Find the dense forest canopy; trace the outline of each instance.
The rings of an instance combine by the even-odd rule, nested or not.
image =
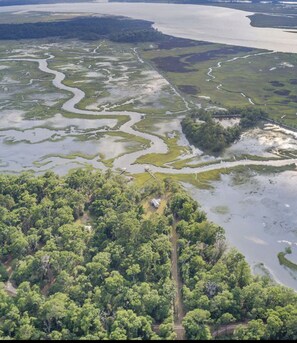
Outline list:
[[[17,24],[0,24],[0,39],[4,40],[23,39],[59,38],[70,39],[92,40],[107,39],[118,42],[141,42],[161,40],[163,35],[152,27],[152,22],[130,19],[122,17],[110,16],[103,17],[79,17],[71,19],[55,21]]]
[[[253,107],[239,108],[234,107],[224,111],[216,111],[210,112],[206,110],[202,109],[191,113],[182,120],[182,129],[189,141],[196,146],[206,152],[214,154],[222,152],[227,147],[239,139],[241,133],[245,130],[255,126],[262,120],[267,119],[267,113],[260,109],[254,108]],[[212,118],[223,118],[226,117],[240,117],[240,124],[232,127],[225,128],[219,123]]]
[[[184,285],[183,296],[186,312],[183,322],[187,337],[191,339],[210,339],[217,328],[230,323],[244,323],[236,328],[233,339],[297,339],[297,295],[293,290],[274,284],[267,278],[253,276],[242,254],[226,247],[223,228],[209,222],[197,203],[176,184],[169,179],[148,184],[143,190],[128,183],[125,178],[111,173],[79,169],[64,177],[59,177],[51,172],[37,177],[30,174],[16,176],[0,175],[0,237],[1,241],[0,266],[0,339],[117,339],[174,339],[172,306],[175,295],[171,274],[171,233],[174,225],[179,235],[178,245],[179,265]],[[148,217],[144,212],[144,201],[167,193],[168,202],[164,214],[153,213]],[[16,294],[9,294],[7,288],[8,280],[16,289]]]
[[[170,246],[168,234],[170,228],[165,218],[142,219],[141,193],[132,186],[127,186],[126,180],[110,174],[94,173],[87,171],[77,171],[63,180],[51,172],[37,178],[29,175],[14,176],[1,176],[0,182],[1,214],[0,232],[2,245],[1,256],[2,268],[8,262],[12,269],[11,281],[18,289],[17,297],[12,298],[7,296],[2,288],[1,294],[0,315],[0,334],[1,338],[34,339],[106,339],[128,339],[133,338],[152,339],[156,336],[152,330],[152,323],[157,322],[163,325],[161,337],[170,337],[171,331],[166,327],[170,313],[173,294],[173,287],[170,277]],[[83,214],[92,216],[94,223],[86,225],[79,220]],[[2,281],[7,281],[7,275],[3,274]]]

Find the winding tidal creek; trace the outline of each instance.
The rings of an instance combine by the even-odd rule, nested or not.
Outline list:
[[[297,157],[278,159],[269,156],[262,160],[242,159],[193,167],[184,167],[178,170],[171,166],[159,167],[152,165],[134,164],[139,157],[152,153],[163,154],[168,152],[168,147],[164,140],[156,135],[139,131],[134,126],[143,119],[143,113],[135,111],[120,111],[79,109],[78,105],[85,97],[85,92],[75,86],[66,86],[63,82],[67,76],[62,72],[49,67],[49,62],[56,57],[50,55],[46,58],[11,58],[1,59],[1,62],[12,61],[20,63],[25,62],[36,64],[41,72],[54,76],[52,83],[55,88],[71,95],[61,106],[65,112],[82,116],[124,116],[130,119],[119,127],[119,131],[145,139],[150,143],[141,150],[122,154],[113,160],[113,169],[124,168],[131,174],[143,173],[148,166],[152,173],[181,174],[195,174],[199,177],[198,173],[239,166],[245,166],[247,172],[240,175],[233,173],[221,176],[221,180],[212,182],[213,190],[201,190],[185,184],[190,194],[200,203],[210,219],[224,228],[230,246],[236,246],[246,257],[255,273],[268,273],[277,281],[297,290],[296,273],[279,264],[277,254],[290,245],[292,252],[289,256],[291,261],[297,263],[297,204],[295,197],[297,190],[297,171],[289,171],[277,174],[260,175],[249,170],[249,166],[255,165],[270,166],[285,166],[297,162]],[[261,29],[251,27],[247,17],[250,13],[224,8],[204,6],[157,4],[97,3],[72,4],[71,7],[64,4],[0,7],[0,12],[34,11],[109,14],[125,16],[153,21],[156,28],[165,33],[178,37],[265,49],[276,51],[297,53],[297,35],[278,29]],[[38,172],[42,172],[56,165],[55,170],[64,175],[68,170],[64,167],[64,159],[52,158],[52,165],[38,166]],[[97,160],[90,163],[95,167],[104,170],[108,168]],[[237,148],[243,149],[243,141],[232,147],[232,155]],[[106,133],[111,128],[101,128],[98,132]],[[214,78],[211,68],[207,76]],[[35,149],[42,149],[42,145],[38,145]],[[25,159],[27,152],[21,151]],[[85,148],[92,150],[91,144]],[[219,63],[215,68],[221,68]],[[84,158],[77,157],[77,161]],[[41,136],[44,131],[39,131]]]

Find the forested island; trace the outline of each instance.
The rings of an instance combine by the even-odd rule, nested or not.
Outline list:
[[[242,108],[237,108],[233,107],[225,111],[218,111],[210,112],[204,109],[199,110],[191,113],[182,120],[182,129],[190,143],[196,146],[206,152],[214,154],[222,152],[227,147],[240,138],[241,133],[245,130],[255,126],[262,120],[267,119],[267,113],[263,110],[250,107]],[[240,124],[231,127],[225,128],[219,123],[213,118],[232,118],[236,117],[240,118]]]
[[[79,169],[62,178],[49,171],[40,177],[25,173],[18,176],[0,175],[0,236],[1,240],[0,269],[0,339],[61,340],[94,339],[145,339],[175,339],[173,303],[176,295],[175,284],[171,274],[172,234],[177,233],[178,268],[183,281],[182,300],[185,311],[183,326],[188,339],[211,339],[219,335],[227,324],[234,323],[234,329],[230,334],[232,339],[297,339],[297,294],[292,290],[275,284],[267,277],[253,276],[243,255],[236,250],[227,248],[223,228],[208,221],[205,214],[194,200],[177,184],[170,179],[148,183],[142,190],[128,182],[126,178],[113,173]],[[154,196],[162,197],[166,203],[161,214],[148,209],[147,205]]]

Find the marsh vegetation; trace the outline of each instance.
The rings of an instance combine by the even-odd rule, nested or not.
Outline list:
[[[292,73],[295,69],[295,56],[291,54],[280,54],[240,47],[236,47],[165,37],[159,41],[136,43],[120,43],[104,39],[89,41],[53,38],[36,40],[6,41],[0,48],[0,86],[2,90],[0,102],[0,131],[1,157],[0,170],[7,173],[17,173],[26,169],[41,173],[51,170],[63,175],[73,168],[89,167],[103,170],[114,169],[129,176],[127,180],[141,186],[148,186],[152,179],[159,180],[159,184],[170,175],[174,180],[186,182],[198,188],[210,190],[214,180],[220,181],[220,175],[228,175],[236,171],[243,172],[247,167],[256,173],[281,172],[295,169],[297,153],[296,133],[274,125],[266,125],[249,129],[251,117],[246,116],[244,126],[247,130],[236,135],[237,141],[214,156],[202,145],[200,150],[190,145],[182,130],[181,123],[184,117],[203,106],[208,113],[218,111],[233,105],[240,107],[249,104],[252,109],[249,113],[260,113],[266,109],[269,117],[292,126],[296,125],[295,107],[292,101],[296,83]],[[262,75],[258,70],[269,63],[272,78],[267,70]],[[168,324],[161,336],[171,335],[172,331]],[[228,121],[229,129],[223,128],[222,132],[236,131]],[[191,315],[185,326],[190,326],[196,313]],[[225,85],[236,85],[236,91],[232,91]],[[228,210],[224,207],[219,213],[224,216]],[[114,330],[109,327],[106,338]],[[154,325],[160,325],[152,315]],[[212,121],[209,128],[218,126]],[[148,337],[154,337],[149,328]],[[254,83],[245,82],[249,77]],[[186,287],[193,287],[190,280]],[[286,112],[280,116],[280,109]],[[220,209],[221,203],[215,207]]]

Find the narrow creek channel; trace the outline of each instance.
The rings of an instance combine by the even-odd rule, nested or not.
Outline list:
[[[146,165],[137,164],[133,164],[137,158],[150,153],[156,153],[163,154],[168,151],[168,147],[162,139],[154,135],[138,131],[132,126],[142,120],[143,114],[136,112],[95,111],[79,109],[77,106],[85,97],[85,93],[78,88],[64,85],[65,75],[64,73],[49,68],[48,62],[55,57],[51,55],[44,59],[22,58],[1,59],[0,61],[13,61],[38,63],[39,70],[55,76],[51,83],[57,88],[69,92],[74,95],[61,106],[65,111],[81,115],[92,115],[96,116],[121,115],[128,116],[131,118],[118,129],[120,131],[147,139],[150,143],[149,147],[132,153],[128,153],[115,159],[113,168],[126,168],[127,172],[134,173],[143,173],[147,167]],[[237,229],[238,242],[242,242],[243,247],[241,248],[238,243],[234,244],[247,256],[247,260],[252,264],[255,262],[250,257],[256,258],[257,252],[266,251],[267,264],[264,258],[259,257],[259,261],[264,262],[266,267],[273,271],[273,275],[276,280],[282,283],[285,278],[285,284],[296,289],[297,289],[296,280],[291,277],[289,278],[286,271],[276,263],[270,267],[269,261],[275,261],[276,255],[276,250],[268,248],[266,243],[262,244],[262,238],[255,238],[253,234],[248,241],[258,245],[251,250],[246,251],[245,247],[249,246],[243,238],[242,240],[243,233],[240,227],[244,226],[248,223],[250,228],[256,227],[256,224],[262,225],[261,218],[255,216],[247,219],[239,217],[235,222]],[[297,164],[297,158],[287,159],[278,160],[266,160],[262,161],[248,160],[241,160],[229,162],[224,162],[197,167],[193,168],[189,167],[180,169],[160,167],[150,165],[149,168],[152,173],[156,172],[170,174],[197,174],[208,171],[225,168],[232,168],[236,166],[248,166],[252,165],[273,166],[285,166],[293,163]],[[240,204],[240,199],[234,202],[234,194],[227,194],[233,189],[225,186],[220,187],[220,184],[216,184],[217,193],[206,192],[195,190],[192,186],[189,192],[203,205],[207,207],[207,203],[205,199],[209,199],[210,203],[213,195],[216,201],[221,201],[218,205],[232,202]],[[222,226],[226,227],[227,238],[233,244],[232,238],[235,234],[235,229],[231,228],[229,233],[229,226],[228,222],[222,222]],[[212,211],[208,211],[210,219],[220,223],[219,219],[213,215]],[[281,235],[277,240],[287,240],[287,236]],[[280,243],[275,243],[278,247],[278,252],[283,250]],[[259,199],[253,199],[253,210]],[[241,199],[245,199],[246,195],[240,194]],[[237,209],[244,214],[244,208]],[[236,212],[232,217],[236,219]],[[292,206],[297,212],[297,207]],[[103,128],[102,132],[107,131]],[[279,193],[275,193],[277,197]],[[293,240],[294,244],[297,240]],[[271,241],[268,245],[272,245]]]

